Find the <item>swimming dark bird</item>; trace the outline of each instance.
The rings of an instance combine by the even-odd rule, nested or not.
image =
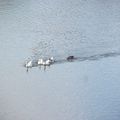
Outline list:
[[[69,61],[71,61],[75,59],[75,57],[73,56],[68,56],[67,59]]]

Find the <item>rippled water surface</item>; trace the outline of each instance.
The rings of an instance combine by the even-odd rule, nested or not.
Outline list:
[[[119,80],[120,76],[119,72],[120,70],[119,66],[120,62],[120,42],[119,38],[120,30],[120,1],[118,0],[78,0],[26,0],[23,1],[19,0],[0,0],[0,119],[4,120],[67,120],[119,120],[120,118],[119,112],[120,112],[120,94]],[[44,71],[38,68],[32,68],[27,74],[25,68],[22,66],[24,61],[29,58],[37,60],[39,57],[45,58],[53,56],[60,64],[56,64],[51,66]],[[72,55],[78,58],[75,62],[64,62],[67,56]]]

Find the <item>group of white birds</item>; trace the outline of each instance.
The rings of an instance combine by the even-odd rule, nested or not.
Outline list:
[[[37,63],[40,67],[41,65],[45,66],[49,66],[53,63],[55,62],[53,57],[49,58],[49,59],[44,61],[43,59],[39,59]]]
[[[41,68],[41,66],[44,66],[44,71],[48,65],[49,66],[55,62],[58,62],[56,61],[55,61],[53,57],[48,58],[50,59],[45,60],[41,58],[36,61],[32,60],[27,60],[25,64],[24,63],[24,67],[28,68],[27,69],[27,73],[28,71],[28,69],[33,67],[38,66]],[[76,59],[78,59],[73,56],[69,56],[65,59],[70,62],[71,62]]]
[[[39,59],[38,58],[37,65],[41,67],[42,66],[44,66],[44,69],[46,69],[46,66],[49,66],[55,62],[54,58],[52,57],[46,60],[42,59],[43,58]],[[25,66],[27,69],[27,71],[28,73],[28,69],[33,67],[33,61],[31,60],[27,61],[26,60]]]

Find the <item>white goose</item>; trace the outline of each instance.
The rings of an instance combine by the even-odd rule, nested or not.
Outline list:
[[[31,68],[32,66],[32,61],[27,61],[25,66],[27,67],[25,68]]]
[[[44,62],[43,59],[39,59],[37,63],[39,66],[40,69],[41,67],[42,66]]]
[[[28,72],[28,68],[32,68],[33,64],[32,65],[32,60],[28,61],[26,61],[25,66],[27,68],[27,72]]]
[[[50,59],[49,57],[50,63],[54,63],[55,61],[53,57],[51,57]]]
[[[46,66],[50,66],[51,62],[49,59],[45,61],[43,61],[44,70],[46,70]]]
[[[44,62],[43,63],[44,66],[50,66],[53,62],[54,64],[54,60],[52,56],[51,58],[50,58]]]
[[[38,61],[38,65],[43,65],[43,61],[44,63],[43,59],[39,59]]]
[[[44,68],[45,71],[46,67],[46,66],[50,66],[54,61],[54,58],[52,57],[47,60],[45,62],[43,59],[39,59],[37,63],[38,65],[42,66],[43,64]]]
[[[49,59],[47,60],[46,60],[44,65],[46,66],[50,66],[51,62],[51,60]]]

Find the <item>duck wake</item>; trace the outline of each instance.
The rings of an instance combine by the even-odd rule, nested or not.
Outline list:
[[[24,67],[28,68],[27,69],[27,72],[29,68],[35,67],[39,67],[43,66],[45,71],[48,65],[49,66],[56,64],[60,64],[70,62],[81,61],[79,62],[85,61],[89,61],[98,60],[109,57],[116,57],[120,55],[120,52],[109,52],[111,53],[98,54],[90,56],[84,57],[78,57],[71,55],[73,56],[67,56],[66,58],[60,59],[56,59],[54,58],[53,60],[53,57],[51,62],[50,60],[51,58],[46,59],[42,58],[44,59],[40,58],[40,59],[33,58],[28,60],[24,63]],[[42,62],[44,60],[43,64],[41,61],[41,64],[39,64],[41,59],[42,59]]]

